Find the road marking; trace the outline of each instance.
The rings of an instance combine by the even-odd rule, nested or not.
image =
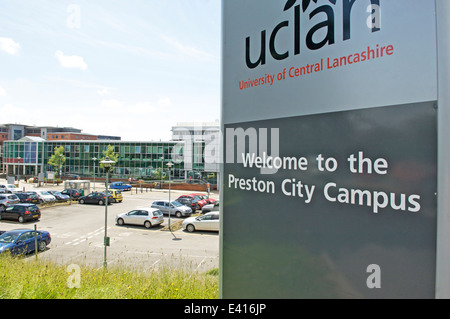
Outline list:
[[[77,238],[65,243],[65,245],[71,245],[75,246],[78,245],[83,242],[93,238],[94,237],[102,234],[104,230],[104,228],[100,228],[96,230],[88,233],[86,235],[80,236]],[[112,227],[107,227],[107,230],[111,228]]]

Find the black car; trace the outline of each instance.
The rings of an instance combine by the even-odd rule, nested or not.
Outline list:
[[[200,207],[197,201],[197,200],[190,198],[179,198],[174,201],[176,201],[183,205],[184,205],[192,209],[192,213],[196,213],[194,212],[198,209],[200,209]]]
[[[40,210],[38,206],[34,204],[27,204],[21,203],[23,204],[14,204],[7,207],[4,211],[0,213],[0,219],[5,220],[16,220],[22,223],[26,221],[32,220],[36,220],[40,219],[41,214]]]
[[[42,202],[41,201],[39,197],[36,193],[30,192],[19,192],[15,194],[18,198],[19,196],[20,203],[38,204]]]
[[[78,189],[65,189],[60,193],[62,194],[70,196],[70,198],[75,199],[77,199],[82,196],[82,190]]]
[[[48,190],[49,193],[55,197],[57,201],[65,201],[71,199],[69,195],[63,194],[61,192],[53,190]]]
[[[78,202],[81,204],[93,204],[104,205],[105,203],[105,193],[97,192],[93,192],[86,196],[83,196],[79,197]],[[114,202],[114,200],[111,194],[109,194],[108,197],[108,204],[110,204]]]

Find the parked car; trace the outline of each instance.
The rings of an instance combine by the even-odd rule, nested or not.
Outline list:
[[[219,211],[219,202],[218,200],[211,204],[205,205],[202,209],[202,214],[206,214],[206,213],[215,211]]]
[[[178,198],[190,198],[196,200],[200,207],[201,208],[208,203],[203,199],[198,196],[190,194],[188,195],[182,195]]]
[[[54,190],[48,190],[49,193],[55,197],[57,201],[62,201],[71,199],[70,198],[70,196],[65,194],[62,194],[61,192]]]
[[[192,212],[191,208],[187,207],[188,206],[183,205],[176,201],[172,201],[170,204],[168,200],[157,200],[159,201],[154,201],[151,206],[152,208],[156,208],[160,210],[163,214],[166,214],[175,215],[176,217],[189,216],[193,213]]]
[[[121,191],[120,190],[116,190],[112,189],[114,190],[109,189],[108,192],[110,194],[111,194],[115,203],[120,202],[124,201],[123,200],[123,196]]]
[[[55,202],[56,200],[55,196],[54,196],[51,194],[46,190],[35,190],[34,192],[36,193],[43,202]]]
[[[79,197],[78,202],[81,204],[93,204],[104,205],[106,201],[106,198],[105,193],[95,192],[93,192],[89,194],[88,195]],[[108,198],[108,204],[110,204],[114,201],[111,195],[109,193]]]
[[[16,204],[20,202],[20,199],[15,194],[3,193],[5,194],[0,194],[0,212],[5,210],[9,205]]]
[[[191,208],[193,214],[198,209],[200,209],[200,207],[196,200],[192,198],[179,198],[175,200],[180,203],[182,203],[181,204]]]
[[[32,220],[36,220],[40,219],[41,213],[39,207],[35,204],[29,204],[19,203],[17,204],[13,204],[7,207],[4,211],[0,212],[0,220],[13,220],[18,221],[21,223]]]
[[[0,253],[9,252],[13,255],[26,254],[35,251],[35,231],[30,229],[19,229],[15,230],[7,231],[0,235]],[[37,231],[36,234],[38,251],[44,251],[51,241],[51,237],[49,232],[45,231]]]
[[[146,228],[150,228],[156,225],[162,224],[164,220],[162,212],[158,209],[152,208],[137,208],[126,213],[120,214],[116,216],[116,224],[121,225],[127,224],[142,225],[146,227]]]
[[[193,232],[197,230],[219,231],[219,212],[211,212],[204,215],[195,217],[191,217],[184,220],[181,227],[189,232]]]
[[[13,184],[8,184],[6,185],[5,186],[6,190],[10,192],[11,193],[23,192],[21,191],[23,190],[17,187]]]
[[[207,195],[199,193],[193,193],[190,195],[197,196],[202,199],[206,201],[206,204],[213,204],[216,200],[212,198],[209,198]]]
[[[28,203],[37,204],[41,203],[41,201],[39,197],[36,193],[32,192],[21,192],[15,194],[19,199],[21,204],[22,203]]]
[[[128,184],[126,184],[122,182],[114,182],[110,184],[109,188],[112,189],[116,189],[124,191],[131,190],[132,186]]]
[[[82,190],[78,189],[65,189],[60,193],[62,194],[70,196],[70,198],[74,199],[78,199],[79,197],[84,196],[81,194],[83,194]]]

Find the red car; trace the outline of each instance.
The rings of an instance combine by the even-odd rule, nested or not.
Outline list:
[[[208,204],[206,200],[203,199],[198,196],[190,194],[188,195],[183,195],[178,198],[190,198],[196,200],[200,207],[200,210],[204,205]]]
[[[189,195],[197,196],[204,200],[206,200],[207,204],[214,204],[216,200],[211,198],[208,198],[206,195],[198,193],[193,193]]]

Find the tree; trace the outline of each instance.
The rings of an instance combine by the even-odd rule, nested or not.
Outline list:
[[[66,158],[63,153],[64,153],[64,147],[62,146],[58,147],[55,147],[54,149],[54,153],[50,158],[48,162],[49,165],[53,166],[58,173],[60,178],[61,176],[61,170],[63,165],[64,165]]]
[[[103,151],[103,156],[100,160],[100,162],[104,160],[105,160],[106,157],[109,157],[109,159],[115,162],[116,162],[110,166],[110,170],[112,170],[118,161],[118,153],[117,155],[114,151],[114,147],[112,145],[108,145],[107,149]],[[100,164],[100,168],[103,169],[104,169],[104,165],[102,164]]]

